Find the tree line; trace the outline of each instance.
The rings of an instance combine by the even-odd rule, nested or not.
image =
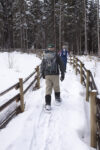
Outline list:
[[[99,0],[0,0],[0,51],[5,51],[7,50],[11,51],[16,49],[20,49],[22,51],[27,51],[31,48],[40,49],[44,49],[46,48],[48,43],[55,43],[57,50],[61,49],[61,45],[64,44],[68,43],[69,50],[73,52],[75,54],[82,54],[87,53],[98,54],[99,48],[99,11],[98,7],[99,3],[98,4]]]

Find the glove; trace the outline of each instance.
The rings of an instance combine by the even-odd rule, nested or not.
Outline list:
[[[64,75],[61,75],[61,76],[60,80],[63,81],[64,79]]]

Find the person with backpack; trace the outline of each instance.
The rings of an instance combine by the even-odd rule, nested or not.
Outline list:
[[[41,65],[41,72],[43,77],[46,81],[46,87],[45,102],[45,109],[49,111],[51,110],[51,99],[52,89],[54,89],[55,95],[55,101],[58,103],[62,102],[61,101],[60,92],[59,77],[59,68],[61,72],[61,78],[60,78],[62,82],[64,80],[65,68],[63,63],[60,57],[57,53],[55,49],[55,45],[53,44],[49,44],[48,46],[48,50],[46,50],[43,56],[42,62]]]
[[[68,51],[65,45],[64,46],[63,44],[62,49],[59,54],[60,55],[65,67],[65,71],[66,70],[67,60],[68,55]]]

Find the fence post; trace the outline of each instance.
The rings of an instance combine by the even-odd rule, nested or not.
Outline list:
[[[76,65],[75,70],[77,76],[77,61],[78,61],[76,57]]]
[[[82,69],[84,65],[81,61],[80,63],[80,81],[82,85],[83,81],[83,69]]]
[[[92,147],[96,148],[97,146],[96,142],[97,144],[96,139],[96,129],[97,131],[96,122],[96,98],[97,92],[96,91],[92,91],[91,93],[90,91],[90,122],[91,128],[90,126],[91,134],[91,139],[90,144],[91,142],[91,147]]]
[[[40,86],[40,79],[39,75],[40,75],[39,71],[39,67],[38,65],[36,69],[37,73],[37,87],[39,90]]]
[[[75,57],[73,55],[73,69],[74,67],[75,63],[74,65],[75,61]]]
[[[24,100],[23,87],[23,79],[21,78],[19,79],[19,83],[20,87],[19,85],[20,89],[20,102],[21,106],[19,107],[21,107],[21,111],[24,112]]]
[[[89,101],[89,88],[90,76],[90,71],[88,70],[85,72],[87,73],[86,80],[86,101]]]
[[[70,57],[70,66],[71,64],[71,55]]]

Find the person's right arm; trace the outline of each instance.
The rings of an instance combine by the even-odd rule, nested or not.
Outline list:
[[[45,69],[44,71],[45,66],[45,62],[43,58],[41,65],[40,71],[42,75],[43,78],[45,78],[45,72],[44,74]]]

